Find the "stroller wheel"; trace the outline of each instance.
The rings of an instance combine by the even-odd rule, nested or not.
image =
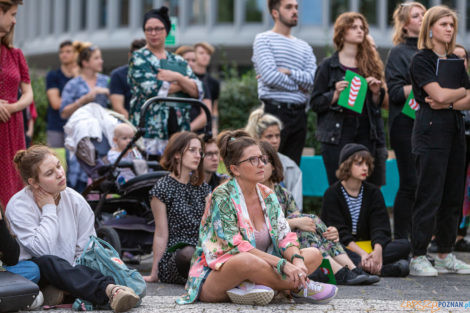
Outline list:
[[[97,236],[102,239],[109,243],[116,251],[121,257],[121,244],[119,236],[116,230],[110,227],[104,226],[102,226],[97,229]]]

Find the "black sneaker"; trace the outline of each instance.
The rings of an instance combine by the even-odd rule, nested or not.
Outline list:
[[[382,265],[381,276],[386,277],[404,277],[408,275],[409,273],[409,262],[406,260],[400,260],[390,264]]]
[[[335,278],[337,283],[337,285],[360,285],[364,283],[368,278],[367,275],[359,274],[350,270],[347,266],[345,266],[335,274]]]
[[[438,253],[438,249],[437,242],[434,240],[433,239],[430,243],[429,247],[428,248],[428,253]]]
[[[379,276],[370,274],[365,272],[362,268],[357,267],[351,271],[359,275],[365,275],[367,276],[367,280],[363,282],[364,285],[368,285],[376,283],[380,281],[380,277]]]
[[[314,281],[324,283],[328,283],[329,281],[329,277],[320,269],[322,268],[317,268],[313,273],[309,275],[309,279]]]
[[[467,241],[463,238],[459,240],[455,243],[454,251],[465,252],[470,252],[470,242]]]

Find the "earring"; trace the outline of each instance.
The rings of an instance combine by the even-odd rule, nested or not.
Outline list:
[[[429,37],[432,38],[433,37],[432,30],[430,30]]]

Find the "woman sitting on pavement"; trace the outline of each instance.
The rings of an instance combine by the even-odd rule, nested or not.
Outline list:
[[[153,246],[153,261],[151,274],[143,278],[148,282],[158,282],[184,284],[187,278],[191,260],[198,238],[200,222],[204,212],[210,191],[209,185],[204,182],[203,163],[204,152],[203,141],[193,132],[178,132],[171,137],[165,149],[160,163],[166,170],[171,171],[169,175],[158,180],[150,192],[152,212],[155,220],[155,232]]]
[[[269,159],[265,167],[265,181],[262,183],[274,191],[278,199],[284,214],[291,229],[296,231],[300,244],[301,248],[315,247],[321,251],[324,258],[328,259],[330,263],[338,285],[349,285],[370,284],[378,282],[380,278],[374,275],[369,275],[358,268],[354,264],[348,256],[339,241],[339,237],[338,230],[332,226],[328,227],[323,223],[319,217],[314,214],[301,214],[296,205],[291,193],[278,183],[283,179],[282,165],[273,147],[267,142],[261,140],[260,145],[262,150]]]
[[[233,178],[215,189],[212,195],[210,205],[206,208],[201,224],[198,243],[192,262],[186,287],[187,294],[176,301],[181,304],[194,302],[198,299],[204,302],[222,302],[231,299],[234,303],[264,305],[270,302],[274,295],[274,290],[290,290],[293,296],[309,302],[325,302],[330,300],[336,295],[337,287],[333,285],[323,284],[308,280],[308,276],[320,265],[322,259],[319,250],[315,248],[300,249],[296,234],[291,232],[283,214],[276,196],[270,189],[260,184],[264,179],[264,169],[268,159],[262,153],[257,142],[243,130],[223,132],[219,136],[219,145],[222,158],[229,173]]]
[[[276,116],[264,112],[263,108],[258,108],[250,114],[247,125],[245,129],[252,137],[260,140],[264,140],[270,143],[277,152],[280,146],[282,123]],[[288,190],[292,195],[298,208],[301,212],[303,204],[302,183],[302,172],[297,164],[288,157],[278,152],[278,156],[282,164],[283,168],[284,176],[283,180],[280,184]]]
[[[360,263],[360,267],[368,273],[384,276],[407,276],[409,272],[408,256],[410,251],[410,244],[407,239],[399,239],[392,241],[391,236],[390,223],[382,193],[378,187],[365,181],[373,170],[373,159],[367,148],[359,144],[351,143],[344,146],[340,153],[340,164],[336,174],[339,181],[330,186],[324,194],[321,217],[325,224],[336,227],[339,231],[339,238],[341,243],[353,252],[350,257]],[[358,245],[358,241],[371,241],[370,254]]]
[[[66,186],[66,180],[64,170],[56,155],[46,146],[35,145],[26,150],[19,150],[15,156],[14,160],[20,175],[27,186],[13,196],[7,205],[6,214],[13,232],[20,246],[19,261],[30,260],[38,265],[41,273],[40,286],[51,285],[55,288],[46,288],[47,292],[54,289],[54,293],[44,293],[45,304],[50,305],[60,304],[63,299],[63,292],[56,289],[60,289],[78,298],[100,305],[109,303],[114,312],[124,312],[135,306],[140,299],[130,287],[115,285],[114,279],[90,268],[79,265],[73,266],[75,259],[81,255],[91,235],[95,235],[94,224],[94,215],[89,205],[81,195]]]

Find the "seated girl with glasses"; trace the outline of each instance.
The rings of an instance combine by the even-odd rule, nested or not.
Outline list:
[[[153,261],[151,274],[143,278],[148,282],[158,282],[184,284],[187,278],[191,259],[198,241],[199,227],[210,191],[209,185],[204,182],[203,166],[204,148],[202,140],[193,132],[178,132],[171,137],[165,149],[160,164],[171,173],[160,179],[150,191],[152,212],[155,220],[155,231],[153,245]]]
[[[293,296],[309,302],[326,302],[336,296],[337,286],[309,281],[308,277],[320,264],[322,259],[320,251],[315,248],[299,249],[299,243],[296,234],[290,231],[289,225],[285,219],[276,196],[271,190],[260,183],[264,180],[264,175],[267,157],[263,155],[256,140],[249,136],[244,130],[222,132],[218,139],[221,156],[232,179],[214,190],[210,203],[206,208],[201,224],[198,244],[194,254],[186,288],[187,294],[176,301],[180,304],[191,303],[198,299],[204,302],[222,302],[230,299],[234,303],[265,305],[271,301],[274,295],[274,290],[290,290]]]

